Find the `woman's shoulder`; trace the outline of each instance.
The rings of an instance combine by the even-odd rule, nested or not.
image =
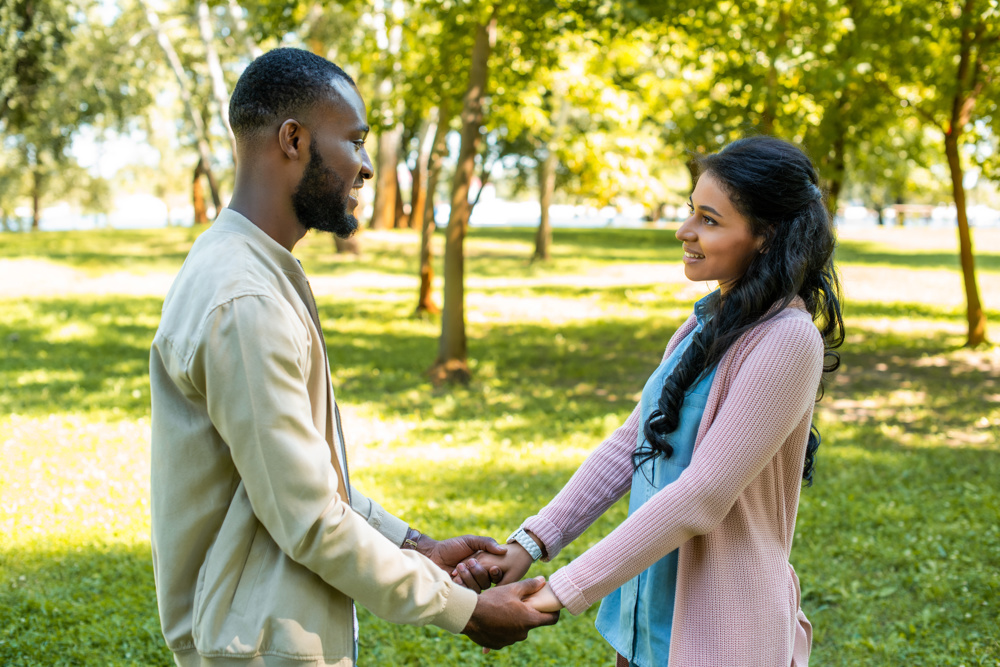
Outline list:
[[[804,345],[822,354],[824,347],[823,338],[810,313],[805,309],[801,299],[797,299],[769,319],[757,326],[748,333],[759,344],[763,343],[783,346],[788,344],[799,345]]]

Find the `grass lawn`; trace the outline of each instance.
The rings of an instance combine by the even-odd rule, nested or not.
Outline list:
[[[412,232],[365,232],[361,258],[335,256],[329,237],[309,236],[297,250],[317,293],[351,452],[352,478],[359,487],[423,531],[440,538],[472,531],[502,538],[555,494],[590,450],[628,415],[670,336],[707,288],[684,281],[678,244],[669,229],[556,231],[553,262],[529,266],[533,229],[473,229],[467,242],[467,314],[473,383],[464,389],[434,390],[424,374],[435,356],[439,323],[409,317],[416,303],[418,237]],[[814,486],[803,491],[792,559],[802,580],[804,609],[815,626],[813,664],[821,666],[898,665],[1000,666],[1000,348],[963,350],[964,305],[954,231],[918,229],[845,230],[839,253],[845,283],[848,332],[841,371],[829,385],[817,413],[823,437]],[[197,231],[177,229],[0,235],[0,665],[172,665],[159,631],[148,539],[149,394],[147,362],[163,296]],[[593,628],[596,606],[578,618],[565,613],[558,626],[533,632],[527,642],[483,656],[469,640],[431,628],[394,627],[361,610],[361,665],[611,665],[614,654]],[[995,341],[1000,337],[1000,230],[976,230],[979,279]],[[626,515],[621,501],[552,564],[540,564],[532,573],[548,574],[603,536]]]

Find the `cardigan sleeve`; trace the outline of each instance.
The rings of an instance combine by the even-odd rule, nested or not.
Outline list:
[[[676,481],[663,488],[600,542],[548,579],[556,596],[570,612],[577,615],[692,537],[710,532],[721,523],[747,485],[752,482],[811,411],[822,370],[823,342],[815,326],[808,320],[789,318],[772,323],[743,360],[714,419],[696,447],[689,466]]]
[[[574,540],[630,488],[632,471],[632,453],[635,449],[640,417],[640,408],[638,404],[623,425],[614,431],[596,450],[592,452],[559,493],[536,515],[525,520],[523,527],[535,534],[544,543],[547,554],[546,561],[559,553],[563,547]]]
[[[553,500],[536,515],[528,518],[522,525],[542,540],[549,560],[568,544],[572,542],[612,505],[630,489],[633,470],[632,455],[636,448],[638,433],[641,426],[641,399],[626,421],[589,456]],[[671,337],[663,357],[667,358],[680,341],[695,327],[696,320],[693,314]]]

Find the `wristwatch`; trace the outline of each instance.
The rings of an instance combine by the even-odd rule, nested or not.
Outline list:
[[[542,553],[541,549],[537,543],[523,528],[519,528],[509,536],[505,543],[510,544],[516,542],[522,546],[532,558],[534,562],[542,557]]]

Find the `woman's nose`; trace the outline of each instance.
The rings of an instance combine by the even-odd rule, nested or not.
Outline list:
[[[693,231],[691,224],[694,216],[690,216],[680,226],[675,233],[675,237],[679,240],[683,241],[688,240],[695,240],[696,236]]]

